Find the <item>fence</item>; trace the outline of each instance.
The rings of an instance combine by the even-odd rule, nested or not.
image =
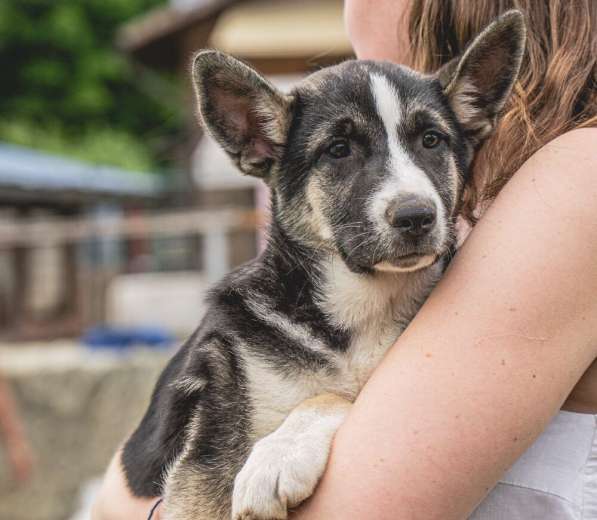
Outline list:
[[[135,270],[153,270],[156,266],[139,267],[138,259],[152,255],[151,244],[184,238],[184,253],[196,255],[197,261],[194,267],[201,270],[205,278],[210,281],[218,279],[236,263],[247,259],[255,253],[255,234],[263,220],[259,212],[234,209],[208,211],[200,210],[179,209],[164,211],[137,211],[128,214],[108,213],[72,218],[56,217],[32,218],[0,222],[0,276],[4,272],[4,280],[0,277],[0,336],[21,339],[45,338],[78,333],[85,325],[102,320],[106,286],[114,276],[136,265]],[[44,294],[53,283],[54,292],[59,294],[51,305],[40,312],[41,305],[32,304],[32,295]],[[53,275],[46,274],[51,264],[56,265]],[[34,275],[36,271],[45,270],[46,275]],[[168,250],[168,246],[154,249]]]

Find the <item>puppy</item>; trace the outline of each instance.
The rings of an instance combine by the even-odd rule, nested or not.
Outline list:
[[[202,51],[195,56],[192,71],[201,122],[244,173],[262,178],[270,186],[272,218],[267,249],[256,259],[231,272],[209,294],[209,308],[198,329],[172,359],[158,381],[145,417],[124,447],[123,464],[129,487],[136,496],[164,496],[166,520],[285,519],[289,510],[311,495],[325,467],[332,438],[376,365],[416,313],[443,271],[446,253],[453,244],[455,215],[475,150],[490,133],[517,77],[524,49],[524,25],[521,13],[512,10],[488,26],[459,57],[434,75],[423,75],[396,64],[352,60],[314,73],[288,94],[282,93],[249,66],[217,51]]]

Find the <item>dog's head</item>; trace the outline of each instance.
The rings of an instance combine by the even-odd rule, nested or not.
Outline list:
[[[524,26],[521,13],[512,10],[488,26],[469,46],[464,53],[433,75],[423,75],[396,64],[353,60],[314,73],[287,95],[281,92],[251,68],[236,59],[216,51],[201,51],[193,61],[193,75],[200,116],[207,130],[245,173],[263,178],[273,191],[273,216],[293,238],[339,253],[349,268],[357,272],[418,270],[431,264],[451,245],[455,213],[474,150],[490,133],[518,75],[524,47]]]

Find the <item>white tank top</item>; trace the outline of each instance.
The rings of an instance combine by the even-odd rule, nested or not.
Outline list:
[[[583,414],[560,411],[543,433],[504,476],[475,511],[469,520],[597,520],[597,415]]]

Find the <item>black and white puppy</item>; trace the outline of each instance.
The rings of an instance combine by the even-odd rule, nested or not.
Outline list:
[[[262,178],[271,188],[272,219],[268,246],[260,257],[232,272],[210,292],[208,311],[198,329],[172,359],[158,381],[147,413],[123,450],[123,465],[129,486],[136,496],[164,496],[166,520],[280,519],[312,493],[324,469],[333,435],[374,368],[415,314],[442,273],[445,255],[453,242],[453,223],[474,151],[490,133],[518,75],[524,47],[523,15],[512,10],[484,29],[461,56],[433,75],[423,75],[396,64],[352,60],[314,73],[288,94],[283,94],[247,65],[217,51],[202,51],[194,58],[193,75],[201,118],[206,128],[244,173]]]

